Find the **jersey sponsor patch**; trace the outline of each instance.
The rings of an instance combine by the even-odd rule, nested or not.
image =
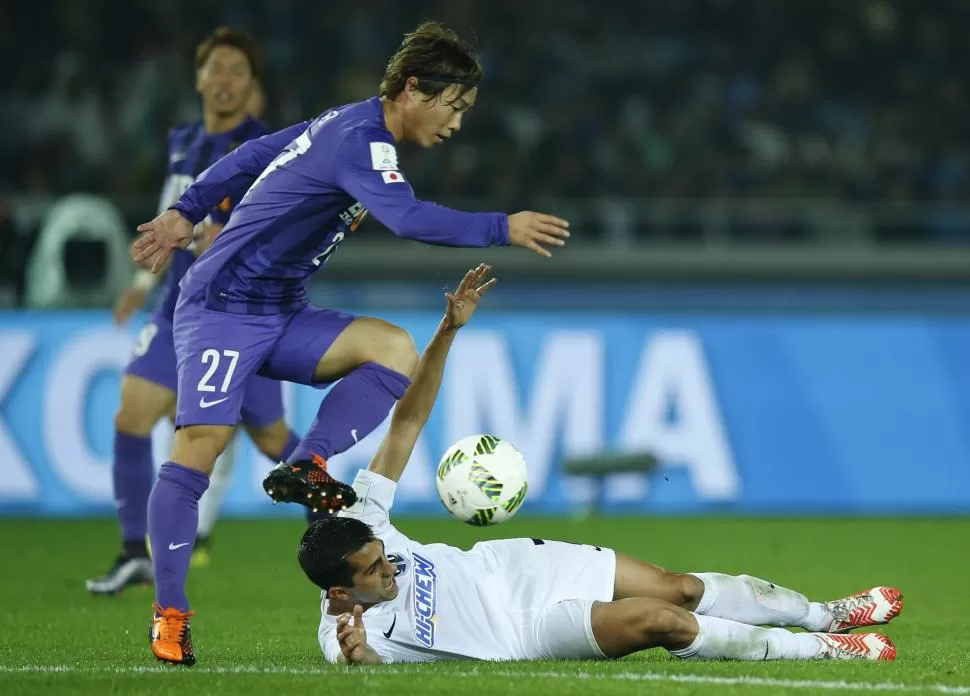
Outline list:
[[[338,214],[340,219],[348,228],[350,232],[354,232],[359,226],[363,219],[367,216],[368,212],[361,203],[357,202],[351,206]]]
[[[405,180],[403,176],[400,172],[396,171],[382,171],[381,175],[385,183],[389,184],[394,183],[403,183]]]
[[[389,143],[381,142],[372,142],[369,144],[372,162],[372,168],[377,171],[392,171],[398,169],[398,159],[395,147]]]
[[[435,640],[436,614],[436,575],[434,563],[417,553],[413,553],[414,567],[414,612],[415,618],[414,635],[417,642],[428,648],[433,648]]]

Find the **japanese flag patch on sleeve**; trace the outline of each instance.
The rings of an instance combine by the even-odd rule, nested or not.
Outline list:
[[[400,172],[396,171],[382,171],[381,175],[385,183],[389,184],[392,183],[403,183],[405,180],[403,176]]]
[[[392,144],[384,142],[372,142],[369,144],[372,163],[372,169],[378,171],[393,171],[398,169],[398,159],[396,149]]]

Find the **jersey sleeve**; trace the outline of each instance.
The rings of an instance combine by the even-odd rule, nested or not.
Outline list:
[[[417,199],[410,185],[399,170],[395,145],[389,134],[379,129],[362,128],[351,132],[337,151],[336,182],[338,186],[368,209],[373,216],[397,236],[436,245],[462,247],[483,247],[509,244],[508,216],[503,213],[474,213],[459,211]]]
[[[357,473],[352,487],[357,495],[357,502],[346,511],[340,512],[341,516],[354,517],[366,523],[373,529],[375,536],[383,538],[391,534],[400,534],[389,521],[389,513],[392,506],[397,484],[393,481],[379,474],[366,470],[362,470]]]
[[[306,121],[244,143],[204,171],[171,208],[177,210],[194,224],[200,222],[225,199],[240,200],[259,175],[286,146],[309,126],[310,122]]]

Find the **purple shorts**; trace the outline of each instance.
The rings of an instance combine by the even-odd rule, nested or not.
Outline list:
[[[123,374],[141,378],[177,393],[178,377],[172,324],[167,317],[161,314],[154,314],[139,333],[133,354]],[[257,428],[269,425],[284,418],[282,387],[280,382],[263,377],[255,377],[247,386],[238,421]]]
[[[314,373],[320,360],[342,331],[358,317],[343,312],[307,307],[293,313],[262,315],[228,313],[206,308],[202,302],[189,300],[182,297],[176,309],[174,338],[178,377],[176,425],[233,425],[238,423],[249,385],[260,376],[314,386],[323,386],[314,381]]]

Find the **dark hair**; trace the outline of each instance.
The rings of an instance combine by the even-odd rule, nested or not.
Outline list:
[[[261,48],[253,37],[244,31],[224,26],[217,28],[196,47],[196,68],[201,69],[205,64],[213,50],[219,46],[226,46],[238,49],[245,55],[249,63],[251,71],[255,79],[259,80],[263,78],[265,70],[264,60]]]
[[[347,556],[357,551],[376,538],[370,526],[355,518],[334,516],[321,519],[312,523],[303,535],[298,552],[298,562],[309,580],[324,590],[337,586],[352,587],[353,570],[346,560]]]
[[[413,76],[418,79],[417,88],[425,94],[436,98],[451,84],[460,84],[459,97],[477,86],[482,81],[483,71],[480,61],[471,46],[451,30],[436,22],[424,22],[414,31],[406,35],[400,47],[388,62],[380,87],[380,96],[394,99],[404,90],[408,79]]]

